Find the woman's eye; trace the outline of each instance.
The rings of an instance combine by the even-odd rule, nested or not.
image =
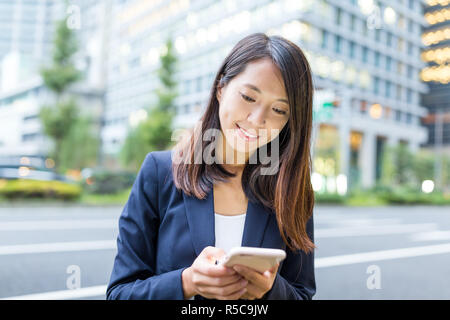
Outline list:
[[[247,101],[252,102],[253,102],[256,101],[251,98],[243,94],[241,94],[242,98]]]
[[[274,109],[276,113],[283,115],[284,115],[287,113],[283,110],[279,110],[281,109],[274,108],[273,111]]]

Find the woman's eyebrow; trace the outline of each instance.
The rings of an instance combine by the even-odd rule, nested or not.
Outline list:
[[[251,84],[247,83],[243,85],[258,92],[259,93],[261,93],[261,90],[257,87]],[[285,99],[278,99],[277,101],[285,102],[285,103],[289,104],[287,100]]]

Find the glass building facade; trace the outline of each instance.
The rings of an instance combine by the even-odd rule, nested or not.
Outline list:
[[[435,148],[434,147],[446,150],[450,155],[450,0],[428,0],[425,12],[425,18],[428,24],[423,33],[422,39],[426,47],[422,54],[423,60],[428,64],[422,71],[421,76],[423,80],[428,83],[430,89],[428,93],[423,96],[423,104],[428,108],[429,112],[428,116],[423,119],[423,125],[427,127],[429,134],[429,138],[424,146]]]

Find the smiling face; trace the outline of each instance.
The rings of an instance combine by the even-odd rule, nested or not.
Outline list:
[[[225,139],[224,151],[227,158],[231,152],[247,160],[252,153],[262,146],[275,139],[287,123],[290,115],[290,109],[286,92],[280,70],[273,63],[270,59],[265,58],[250,62],[246,67],[245,70],[235,77],[224,87],[217,90],[217,98],[219,102],[219,115],[222,133]],[[277,133],[271,130],[278,129]]]

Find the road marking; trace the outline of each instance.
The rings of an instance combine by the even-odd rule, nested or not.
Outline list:
[[[355,236],[386,235],[387,234],[396,234],[411,233],[423,231],[431,231],[437,229],[437,223],[427,223],[423,224],[411,224],[387,225],[365,226],[360,227],[338,228],[334,228],[314,229],[314,237],[317,238],[350,237]]]
[[[445,240],[449,240],[450,238],[450,231],[438,230],[437,231],[423,232],[411,235],[410,238],[411,241],[430,241]]]
[[[65,252],[74,251],[86,251],[95,250],[116,249],[116,240],[101,240],[99,241],[92,241],[70,242],[43,243],[35,244],[18,245],[0,246],[0,255],[28,254],[33,253]]]
[[[357,227],[381,225],[391,225],[402,224],[402,220],[400,219],[393,219],[389,218],[387,219],[365,219],[359,218],[357,219],[340,219],[329,221],[329,223],[337,227]],[[326,223],[326,220],[322,222]]]
[[[446,243],[444,244],[415,247],[397,249],[377,251],[335,256],[320,258],[315,258],[315,268],[320,268],[329,267],[374,261],[386,260],[421,256],[445,253],[450,252],[450,243]]]
[[[64,290],[48,292],[33,294],[18,296],[2,298],[0,300],[59,300],[72,299],[92,297],[104,295],[106,296],[107,285],[103,285],[99,286],[95,286],[89,287],[70,290]]]
[[[79,229],[109,229],[118,227],[118,219],[87,219],[83,220],[48,220],[26,221],[14,221],[0,222],[0,231],[14,231],[47,230]]]

